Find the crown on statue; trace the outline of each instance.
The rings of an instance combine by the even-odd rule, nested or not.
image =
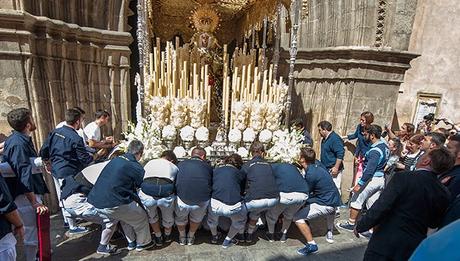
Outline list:
[[[194,28],[199,32],[206,32],[213,33],[218,28],[220,19],[219,15],[216,10],[213,9],[210,5],[206,4],[199,7],[192,12],[192,16],[190,18]]]

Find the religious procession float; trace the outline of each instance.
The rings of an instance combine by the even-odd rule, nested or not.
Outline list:
[[[179,158],[187,157],[195,146],[204,147],[211,161],[236,152],[247,160],[251,143],[257,140],[266,145],[268,158],[274,161],[290,161],[296,157],[302,145],[303,135],[287,128],[286,114],[289,110],[290,101],[288,93],[293,83],[286,84],[286,78],[278,74],[279,46],[279,19],[281,10],[287,4],[279,1],[216,1],[204,0],[188,2],[188,7],[181,6],[182,1],[178,1],[175,7],[173,1],[139,1],[138,9],[139,13],[138,34],[141,73],[137,79],[138,95],[139,101],[137,105],[137,124],[131,124],[122,147],[127,145],[133,139],[141,140],[145,146],[143,161],[158,157],[163,150],[171,148]],[[240,18],[243,22],[243,39],[221,44],[215,34],[221,25],[221,16],[225,16],[226,26],[243,11],[247,17]],[[168,17],[175,10],[186,10],[193,6],[188,18],[189,25],[184,31],[192,30],[188,37],[181,29],[161,27],[165,22],[161,15]],[[275,43],[268,49],[267,44]],[[225,29],[218,32],[225,34]],[[272,57],[266,54],[270,51]]]

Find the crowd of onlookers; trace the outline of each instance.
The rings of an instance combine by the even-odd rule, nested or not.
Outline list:
[[[237,244],[250,244],[255,241],[258,224],[264,223],[266,230],[264,236],[270,242],[277,240],[284,242],[288,239],[288,231],[292,221],[304,237],[305,246],[296,252],[302,256],[318,252],[318,245],[312,235],[309,220],[325,216],[327,226],[326,241],[333,244],[334,220],[340,207],[343,175],[354,175],[348,204],[350,212],[348,219],[337,223],[338,228],[370,239],[364,260],[406,260],[411,258],[415,260],[424,255],[455,256],[449,244],[437,245],[440,240],[454,244],[451,231],[459,231],[460,203],[460,135],[437,129],[430,131],[431,126],[426,122],[418,128],[409,123],[404,123],[396,134],[388,127],[374,124],[374,115],[370,112],[363,112],[355,131],[346,137],[338,135],[329,121],[320,121],[317,126],[321,138],[319,159],[310,145],[303,148],[294,162],[268,162],[265,158],[265,146],[255,139],[250,148],[251,159],[245,163],[237,153],[224,158],[221,164],[212,167],[203,148],[194,147],[190,158],[178,160],[172,151],[164,151],[160,158],[148,161],[144,166],[140,164],[145,144],[136,140],[129,143],[126,153],[106,161],[108,151],[116,144],[111,136],[104,138],[100,128],[109,122],[110,116],[106,111],[97,111],[93,122],[84,127],[84,110],[77,107],[66,110],[65,120],[50,133],[40,150],[36,150],[30,135],[36,128],[29,109],[14,109],[6,116],[13,131],[2,146],[2,157],[0,181],[0,260],[15,260],[15,235],[24,240],[26,260],[35,260],[38,245],[36,213],[41,214],[49,210],[42,202],[42,195],[48,192],[37,157],[41,158],[47,172],[53,177],[63,217],[71,234],[86,233],[87,228],[78,226],[76,220],[83,219],[102,225],[101,237],[96,252],[105,255],[120,253],[117,248],[108,243],[119,226],[127,242],[127,249],[140,251],[170,243],[175,225],[179,235],[177,240],[180,245],[194,245],[196,231],[204,224],[210,231],[210,243],[221,243],[224,249]],[[344,173],[345,140],[356,140],[354,173]],[[304,132],[304,142],[311,145],[314,141],[298,120],[293,127]],[[227,227],[219,221],[223,216],[231,223]],[[276,232],[275,225],[282,216],[281,229]],[[422,243],[429,233],[433,234]]]

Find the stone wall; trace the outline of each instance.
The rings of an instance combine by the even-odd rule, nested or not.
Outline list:
[[[64,118],[65,108],[80,106],[87,112],[87,122],[92,121],[94,113],[97,109],[106,109],[112,114],[111,125],[104,129],[106,134],[113,134],[117,137],[127,126],[127,121],[131,118],[130,105],[130,83],[129,79],[130,61],[130,52],[129,45],[132,41],[126,21],[128,14],[127,5],[128,1],[121,0],[81,1],[8,1],[2,0],[0,12],[0,97],[4,101],[0,105],[0,132],[8,135],[10,129],[6,121],[6,113],[14,108],[27,107],[32,110],[38,129],[34,133],[34,141],[39,148],[50,130]],[[56,209],[55,201],[48,198],[51,208]],[[53,186],[47,176],[51,192]],[[53,192],[51,198],[55,197]]]
[[[398,98],[396,110],[400,125],[404,122],[413,122],[416,107],[417,95],[421,93],[441,94],[441,102],[437,116],[442,117],[446,117],[456,122],[460,122],[460,113],[459,109],[460,105],[460,76],[459,72],[460,58],[460,52],[458,51],[460,39],[460,30],[457,28],[460,23],[460,3],[456,0],[419,0],[412,34],[409,47],[409,51],[419,53],[422,55],[411,63],[412,68],[406,72],[405,81],[401,86],[401,93]]]

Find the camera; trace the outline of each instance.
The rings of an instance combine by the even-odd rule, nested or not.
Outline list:
[[[426,121],[433,121],[435,120],[435,116],[434,113],[430,113],[426,115],[422,118]]]

